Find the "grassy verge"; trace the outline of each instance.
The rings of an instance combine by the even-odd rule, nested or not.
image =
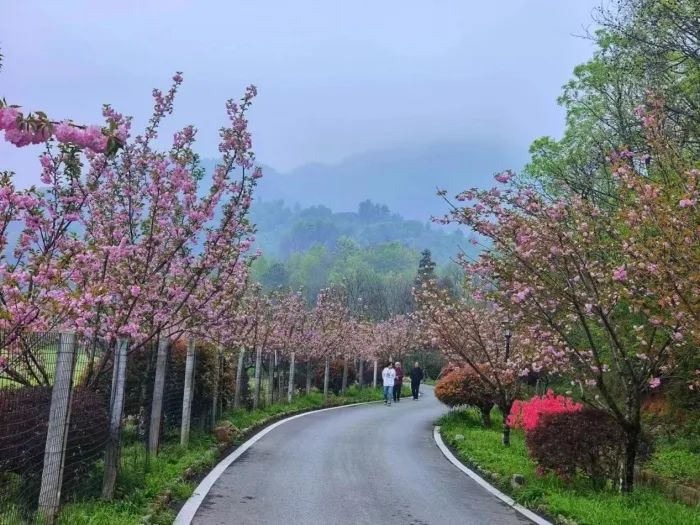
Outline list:
[[[653,456],[647,467],[651,471],[657,474],[675,482],[690,486],[700,487],[700,454],[695,453],[681,448],[667,448],[663,447],[656,451]]]
[[[211,434],[193,430],[190,446],[186,449],[179,446],[177,436],[173,435],[165,443],[157,457],[151,460],[146,474],[133,472],[130,468],[131,461],[124,461],[118,480],[118,497],[114,502],[94,501],[70,503],[64,506],[59,519],[59,525],[97,525],[172,524],[175,516],[177,503],[184,502],[192,493],[200,477],[211,469],[231,447],[220,447]],[[290,404],[275,404],[253,411],[239,410],[227,412],[222,419],[229,421],[244,433],[232,443],[235,447],[243,442],[253,431],[280,417],[329,406],[336,406],[381,399],[381,391],[368,388],[361,390],[351,387],[344,396],[331,396],[326,404],[321,393],[315,393],[297,398]],[[124,449],[124,457],[141,453],[142,447],[137,450]]]
[[[470,410],[451,411],[439,421],[443,438],[457,453],[460,459],[481,471],[492,483],[525,506],[553,517],[560,523],[584,525],[700,525],[700,512],[696,509],[669,500],[656,490],[644,487],[637,488],[631,496],[621,496],[613,490],[594,490],[586,479],[578,478],[566,483],[551,475],[537,477],[534,463],[528,456],[523,435],[519,432],[511,433],[511,447],[503,447],[500,442],[500,431],[496,425],[491,429],[486,429],[481,425],[478,413]],[[511,487],[510,480],[513,474],[522,474],[525,478],[525,486],[516,490]]]

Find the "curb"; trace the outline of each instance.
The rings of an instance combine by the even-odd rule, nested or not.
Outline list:
[[[546,520],[530,510],[517,503],[511,498],[493,486],[473,471],[468,468],[456,458],[444,443],[440,434],[440,426],[435,426],[433,434],[434,439],[438,447],[442,453],[451,463],[490,493],[505,503],[519,513],[538,525],[553,525],[552,522]]]
[[[191,522],[202,503],[214,484],[227,468],[264,436],[279,426],[291,420],[321,412],[381,402],[382,401],[367,401],[358,403],[349,404],[309,411],[287,417],[280,420],[266,427],[252,436],[217,464],[198,485],[178,513],[173,524],[176,525],[190,525]]]

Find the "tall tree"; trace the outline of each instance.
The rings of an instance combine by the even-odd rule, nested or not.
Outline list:
[[[432,259],[432,255],[430,249],[426,249],[421,252],[421,257],[415,281],[415,286],[420,287],[425,283],[429,283],[435,279],[435,270],[436,264]]]

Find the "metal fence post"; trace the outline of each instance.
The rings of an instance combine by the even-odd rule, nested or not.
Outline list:
[[[377,374],[378,364],[377,359],[374,359],[373,366],[373,388],[377,388]]]
[[[191,418],[191,408],[194,389],[195,353],[195,342],[194,338],[190,338],[188,342],[186,358],[185,375],[183,397],[182,417],[181,426],[181,437],[180,442],[182,447],[187,447],[189,442]]]
[[[166,338],[160,338],[158,345],[155,380],[154,385],[151,409],[149,433],[149,455],[156,455],[158,451],[162,413],[165,382],[165,377],[167,362],[168,347],[169,343]]]
[[[126,372],[128,341],[123,338],[119,338],[114,352],[112,386],[110,400],[109,437],[105,454],[105,463],[102,493],[102,498],[108,500],[113,499],[121,449],[121,431],[124,403],[124,391],[126,379]]]
[[[70,418],[73,375],[75,365],[76,343],[75,333],[61,333],[52,392],[43,465],[43,469],[39,499],[39,516],[42,521],[50,525],[54,523],[59,509],[63,476],[63,471]]]

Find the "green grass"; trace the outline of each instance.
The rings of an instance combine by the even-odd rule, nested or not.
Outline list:
[[[44,345],[31,349],[31,354],[43,367],[49,384],[53,384],[56,368],[56,364],[58,349],[57,345]],[[85,348],[79,346],[76,357],[73,378],[73,384],[78,385],[89,363],[89,357]],[[0,377],[0,388],[22,388],[24,385],[13,380],[4,375]],[[22,364],[17,371],[22,375],[26,375],[27,379],[31,379],[31,375],[27,372],[24,364]],[[40,384],[35,379],[31,381],[32,386],[36,386]],[[37,375],[40,375],[39,370],[34,367]]]
[[[655,452],[650,462],[646,467],[650,470],[664,477],[680,483],[689,485],[700,486],[700,454],[694,453],[684,449],[663,448]]]
[[[536,476],[534,462],[528,457],[522,432],[511,432],[511,447],[505,447],[501,444],[499,427],[496,423],[492,429],[486,429],[481,425],[478,413],[470,410],[451,411],[440,420],[441,432],[446,442],[456,450],[461,459],[482,471],[500,489],[511,494],[518,502],[535,510],[539,510],[563,522],[563,518],[574,521],[579,525],[700,525],[700,511],[668,499],[659,492],[645,487],[638,487],[632,495],[623,496],[611,489],[595,490],[587,479],[577,478],[567,484],[552,475]],[[522,488],[514,491],[510,484],[510,478],[516,473],[524,476],[526,481]],[[454,439],[459,434],[463,435],[465,439]]]
[[[60,525],[130,525],[144,523],[159,525],[172,524],[175,514],[169,504],[169,500],[184,502],[192,493],[196,485],[194,481],[186,481],[182,476],[188,470],[201,475],[210,470],[220,458],[221,454],[213,437],[209,433],[193,430],[189,447],[185,449],[179,446],[177,434],[169,436],[157,457],[150,460],[148,471],[144,473],[145,454],[142,443],[126,446],[122,454],[122,468],[119,475],[115,501],[110,503],[98,500],[65,504],[58,520]],[[221,419],[231,421],[240,430],[256,428],[277,417],[319,408],[381,399],[381,391],[368,388],[362,390],[352,387],[342,396],[331,395],[326,404],[321,393],[313,392],[308,396],[296,397],[291,404],[275,404],[252,411],[241,410],[229,411]],[[246,438],[242,436],[233,442],[239,444]]]

